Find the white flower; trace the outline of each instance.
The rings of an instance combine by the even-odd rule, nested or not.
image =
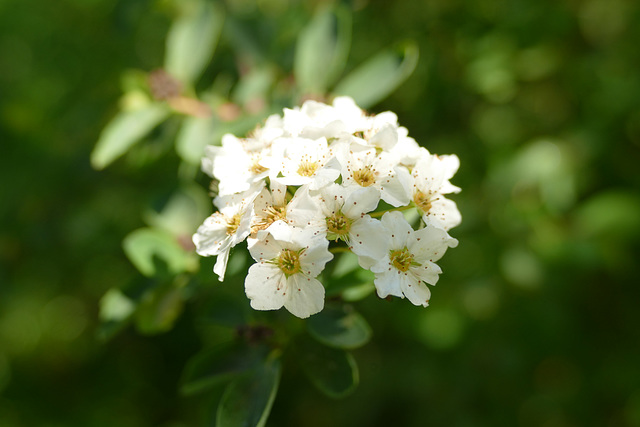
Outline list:
[[[301,138],[279,138],[273,145],[273,155],[268,163],[262,163],[270,169],[270,179],[285,185],[299,186],[304,185],[309,185],[311,190],[315,190],[335,181],[340,174],[340,166],[325,138],[323,137],[316,140]]]
[[[384,255],[384,241],[386,237],[386,231],[380,222],[365,213],[374,211],[379,201],[379,194],[377,190],[371,187],[347,189],[337,184],[332,184],[319,191],[319,195],[314,197],[303,193],[296,203],[296,208],[289,217],[291,224],[313,230],[315,235],[330,240],[343,240],[359,258],[360,265],[364,268],[368,268]]]
[[[222,139],[222,146],[206,146],[205,151],[206,156],[202,161],[202,170],[209,175],[219,180],[219,195],[224,196],[247,191],[252,184],[262,181],[268,174],[268,170],[260,163],[270,155],[270,148],[260,141],[251,139],[247,140],[241,140],[230,134],[225,134]]]
[[[250,227],[253,211],[253,201],[260,191],[261,185],[257,185],[245,193],[229,196],[218,197],[213,201],[220,210],[208,217],[193,236],[193,241],[196,247],[196,252],[202,256],[218,256],[213,270],[218,276],[219,281],[223,282],[230,249],[247,238],[250,232]]]
[[[283,121],[285,130],[293,136],[301,136],[314,139],[324,136],[328,139],[339,134],[352,134],[356,132],[365,130],[367,126],[367,118],[364,113],[355,103],[350,97],[336,97],[333,102],[333,105],[327,105],[313,100],[309,100],[304,103],[301,108],[289,109],[284,109],[284,117]]]
[[[449,180],[455,173],[459,166],[459,159],[456,155],[440,156],[433,155],[426,153],[418,161],[412,171],[412,175],[414,179],[413,192],[413,201],[420,211],[426,224],[448,230],[460,224],[461,216],[454,202],[445,198],[444,194],[461,191],[458,187],[451,184]]]
[[[435,285],[441,272],[441,268],[434,263],[444,255],[447,248],[457,246],[458,241],[447,234],[444,230],[433,227],[428,227],[414,231],[401,213],[396,211],[383,214],[382,221],[389,235],[386,255],[370,268],[375,274],[374,282],[379,297],[384,298],[390,295],[401,297],[406,297],[415,305],[427,306],[430,298],[430,291],[424,282]]]
[[[273,180],[269,185],[269,189],[264,188],[256,198],[254,202],[254,214],[251,226],[251,238],[263,239],[274,224],[278,225],[283,223],[295,226],[306,227],[308,221],[316,215],[319,210],[317,203],[308,196],[308,186],[303,186],[299,188],[291,199],[287,201],[287,187]]]
[[[274,226],[265,240],[252,240],[250,244],[250,253],[257,262],[250,268],[245,281],[245,290],[253,308],[259,310],[277,310],[284,306],[290,312],[299,318],[306,318],[321,311],[324,306],[324,286],[315,278],[323,271],[325,264],[334,257],[328,250],[328,241],[312,238],[309,231],[305,231],[288,226],[282,223],[279,228]],[[277,238],[271,232],[276,234]]]
[[[411,186],[411,178],[406,168],[399,166],[396,158],[385,152],[378,153],[376,149],[371,147],[364,147],[356,143],[348,145],[343,143],[338,150],[338,159],[342,167],[342,185],[346,187],[355,186],[376,188],[380,193],[380,198],[394,207],[404,206],[410,203],[409,193]]]

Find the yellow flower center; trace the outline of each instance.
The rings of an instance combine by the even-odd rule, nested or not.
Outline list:
[[[367,187],[372,185],[376,182],[375,174],[372,170],[372,165],[368,165],[360,169],[354,171],[352,175],[354,180],[362,187]]]
[[[304,160],[300,164],[297,173],[302,176],[309,177],[313,176],[318,168],[319,166],[318,162],[312,162]]]
[[[226,233],[227,235],[231,235],[235,234],[240,224],[242,216],[241,214],[237,214],[232,217],[227,219],[227,228]]]
[[[344,236],[349,233],[352,220],[346,217],[342,212],[338,211],[332,216],[326,218],[327,230],[330,235],[335,234],[337,239]]]
[[[429,212],[432,206],[431,200],[432,194],[430,193],[425,193],[419,190],[414,193],[414,202],[419,209],[425,213]]]
[[[249,171],[257,175],[267,171],[267,168],[264,167],[259,164],[259,158],[255,158],[249,168]]]
[[[296,251],[289,249],[283,249],[280,253],[276,261],[277,266],[283,271],[286,276],[290,276],[300,272],[301,268],[299,258],[302,250]]]
[[[414,256],[409,251],[406,247],[400,250],[390,251],[390,257],[391,263],[394,267],[400,271],[405,272],[409,269],[413,262]]]
[[[256,232],[259,230],[263,230],[267,228],[274,222],[278,220],[286,220],[286,206],[270,206],[263,210],[259,220],[252,228],[252,232]]]

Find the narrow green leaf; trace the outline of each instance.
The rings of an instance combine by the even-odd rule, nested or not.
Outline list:
[[[127,256],[137,269],[143,274],[147,276],[153,276],[156,272],[156,267],[154,263],[154,258],[156,256],[166,263],[169,274],[176,274],[187,271],[195,271],[198,266],[198,262],[193,253],[185,251],[174,237],[166,231],[154,228],[143,228],[134,231],[125,237],[122,245]]]
[[[155,334],[169,331],[173,326],[178,317],[182,311],[184,304],[184,297],[182,289],[171,285],[155,288],[143,296],[135,316],[137,330],[144,334]]]
[[[351,38],[351,17],[349,11],[342,7],[338,7],[334,10],[326,9],[319,10],[309,24],[301,33],[297,41],[294,63],[294,74],[300,90],[305,94],[325,94],[328,88],[333,84],[344,68],[348,54]]]
[[[173,24],[169,31],[166,42],[165,69],[170,74],[186,84],[192,84],[202,73],[212,57],[223,25],[224,13],[221,7],[212,2],[204,0],[198,0],[191,2],[184,2],[182,13]]]
[[[207,118],[191,117],[185,117],[176,138],[176,150],[179,156],[185,161],[189,163],[199,165],[201,160],[204,155],[204,147],[213,143],[222,136],[216,130],[220,124],[216,118],[212,117]]]
[[[307,327],[310,334],[323,344],[334,347],[346,349],[353,349],[361,346],[367,343],[371,337],[371,328],[363,317],[350,306],[345,305],[341,306],[326,306],[323,311],[314,316],[310,317],[307,322]]]
[[[271,356],[257,369],[246,376],[242,376],[234,381],[228,386],[223,395],[217,411],[217,427],[264,427],[277,393],[281,372],[281,363],[279,358]]]
[[[408,78],[415,68],[418,60],[418,46],[414,43],[407,43],[397,48],[381,52],[354,70],[341,81],[332,92],[336,95],[344,95],[352,97],[359,106],[366,109],[374,105],[386,97]]]
[[[229,380],[242,373],[255,367],[266,358],[268,351],[267,347],[262,345],[250,345],[240,340],[222,344],[206,350],[193,357],[187,364],[183,376],[181,390],[182,394],[189,395],[199,393],[225,381]]]
[[[320,391],[333,398],[340,398],[349,394],[354,391],[359,381],[359,376],[356,362],[351,354],[341,349],[337,349],[325,346],[310,338],[302,338],[296,344],[297,358],[303,370],[310,380]]]
[[[96,169],[102,169],[107,166],[127,151],[136,143],[148,134],[154,128],[168,117],[170,113],[169,109],[163,104],[151,103],[141,108],[130,111],[122,111],[115,116],[106,126],[103,130],[95,147],[91,155],[91,164]]]
[[[231,98],[234,103],[241,106],[250,111],[254,110],[259,106],[252,106],[251,104],[257,101],[263,103],[263,108],[266,108],[266,98],[269,90],[274,83],[276,76],[276,72],[273,67],[266,65],[261,65],[254,68],[242,76],[235,87]]]

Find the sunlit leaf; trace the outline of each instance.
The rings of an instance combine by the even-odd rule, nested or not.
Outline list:
[[[186,117],[184,120],[176,138],[176,151],[183,160],[193,164],[199,164],[204,154],[204,147],[214,143],[216,138],[221,138],[216,129],[220,124],[216,118],[212,117],[207,118],[191,117]]]
[[[257,369],[246,376],[241,377],[235,380],[228,386],[223,395],[217,411],[217,427],[261,427],[265,425],[277,393],[281,372],[281,363],[279,358],[272,355]]]
[[[203,351],[195,356],[188,362],[183,375],[181,390],[183,394],[190,395],[204,391],[220,383],[231,379],[241,373],[254,368],[266,358],[268,351],[267,347],[262,345],[251,345],[241,341],[236,341],[229,343],[225,343]]]
[[[134,231],[125,237],[123,244],[124,251],[130,260],[143,275],[152,276],[156,273],[156,268],[154,262],[154,257],[157,257],[166,263],[169,274],[176,274],[187,271],[195,271],[198,265],[193,253],[187,252],[169,232],[155,228],[143,228]]]
[[[324,94],[343,70],[349,50],[351,35],[351,19],[350,14],[346,9],[339,7],[334,10],[322,9],[317,13],[307,27],[301,32],[296,47],[294,67],[294,74],[300,90],[305,94]]]
[[[114,288],[110,288],[100,300],[100,309],[99,316],[102,321],[120,321],[127,318],[135,311],[136,305],[130,298],[123,294],[121,290]]]
[[[307,327],[310,334],[319,341],[324,344],[334,347],[347,349],[351,349],[359,347],[367,343],[371,337],[371,328],[363,317],[351,307],[342,305],[344,306],[326,306],[323,311],[314,316],[310,317],[307,322]]]
[[[167,72],[184,83],[192,83],[198,78],[212,58],[224,21],[224,11],[215,3],[204,0],[199,0],[192,2],[184,2],[181,16],[178,17],[171,27],[166,42],[165,68]]]
[[[103,342],[109,340],[130,323],[131,318],[137,307],[137,302],[127,296],[120,289],[114,288],[110,288],[100,300],[100,306],[99,317],[101,322],[96,331],[97,338]]]
[[[411,75],[418,62],[418,46],[414,43],[406,43],[396,49],[386,50],[378,54],[358,67],[337,84],[333,92],[336,95],[344,95],[352,97],[361,108],[368,108],[374,105],[386,97]]]
[[[330,397],[339,398],[347,395],[354,391],[359,381],[359,376],[356,363],[352,355],[344,350],[332,348],[321,344],[314,340],[308,338],[300,339],[296,344],[297,358],[301,367],[312,383],[321,391]]]
[[[156,103],[151,103],[141,108],[130,111],[122,111],[110,122],[106,126],[103,130],[95,147],[91,155],[91,164],[96,169],[102,169],[107,166],[123,154],[144,137],[154,128],[168,117],[170,113],[169,109],[165,105]]]

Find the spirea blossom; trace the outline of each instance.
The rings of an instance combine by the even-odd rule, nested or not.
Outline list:
[[[349,97],[337,97],[331,105],[309,100],[298,108],[284,110],[283,116],[272,115],[248,137],[241,138],[228,134],[223,137],[221,146],[207,146],[202,164],[203,171],[218,181],[218,194],[214,201],[217,211],[204,221],[192,238],[201,256],[218,256],[213,272],[223,281],[231,248],[245,240],[255,262],[245,280],[245,292],[255,310],[276,310],[283,307],[298,317],[305,318],[322,310],[328,275],[321,275],[327,263],[342,252],[351,252],[357,255],[360,267],[372,271],[378,297],[395,296],[408,299],[412,304],[427,306],[430,298],[429,285],[435,285],[442,270],[436,263],[448,249],[457,246],[457,240],[449,235],[449,231],[460,223],[461,217],[455,202],[444,196],[461,190],[449,182],[460,165],[456,155],[437,156],[418,144],[398,122],[397,116],[390,112],[369,116]],[[402,212],[417,211],[416,220],[410,223]]]

